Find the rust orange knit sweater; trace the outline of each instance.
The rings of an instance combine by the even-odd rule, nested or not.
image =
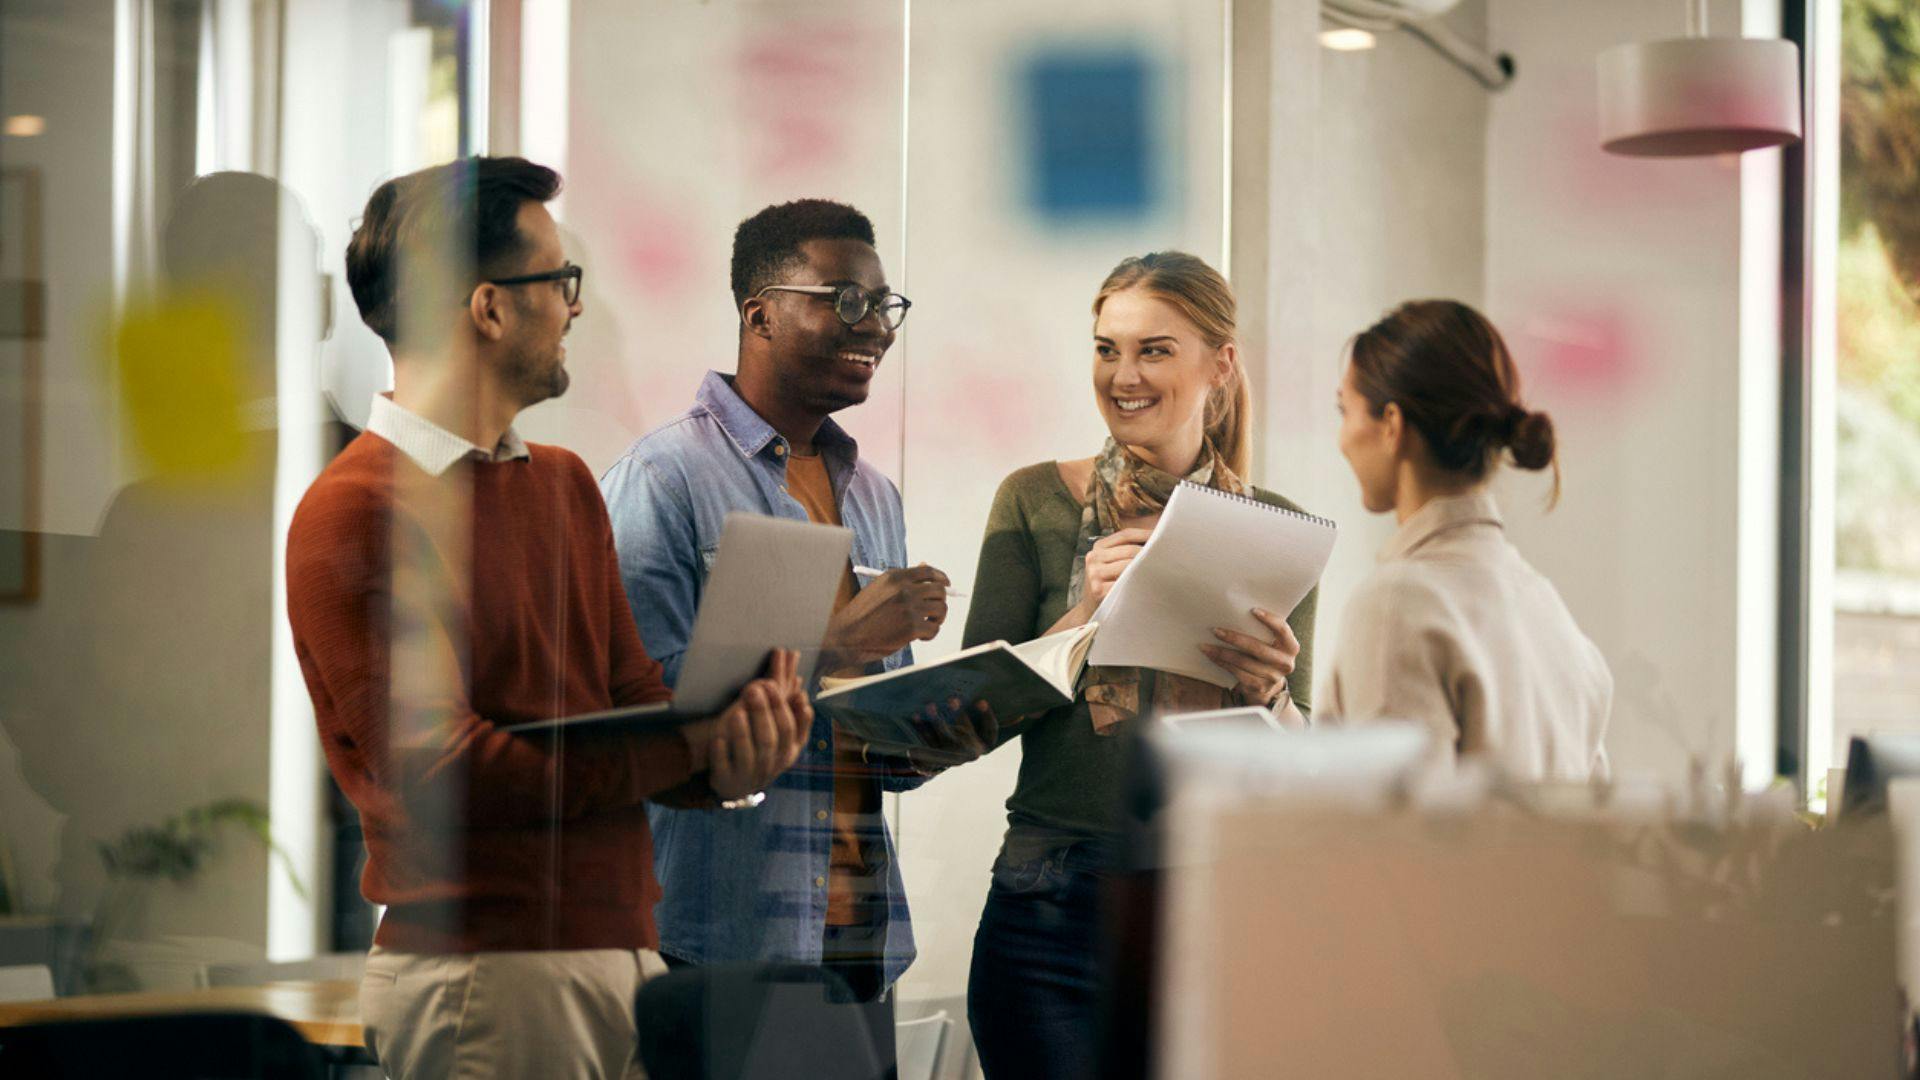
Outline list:
[[[667,699],[660,668],[644,651],[623,593],[608,518],[598,489],[584,462],[563,449],[533,444],[530,459],[498,462],[461,461],[436,479],[377,435],[361,434],[316,479],[294,516],[287,545],[288,615],[331,772],[361,814],[369,854],[361,889],[368,899],[389,906],[375,939],[386,948],[415,952],[658,947],[652,909],[659,896],[644,800],[689,780],[689,752],[678,734],[633,735],[608,730],[531,739],[502,732],[502,724]]]

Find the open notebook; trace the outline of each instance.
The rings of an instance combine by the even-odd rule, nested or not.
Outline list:
[[[1284,617],[1291,614],[1318,581],[1331,553],[1337,529],[1332,521],[1185,482],[1177,486],[1150,538],[1117,580],[1093,618],[1102,628],[1088,659],[1091,664],[1144,667],[1188,676],[1225,688],[1235,679],[1200,652],[1199,645],[1217,643],[1212,628],[1225,627],[1269,640],[1271,631],[1251,616],[1250,609],[1259,607]]]
[[[1016,645],[1001,641],[983,643],[943,658],[876,675],[847,678],[823,678],[816,705],[830,713],[838,727],[879,747],[912,748],[922,744],[914,721],[930,703],[943,708],[954,697],[969,705],[985,699],[1002,723],[1071,703],[1098,624],[1090,623]]]
[[[800,652],[799,674],[803,681],[810,678],[824,638],[838,584],[848,564],[853,534],[847,529],[736,512],[726,517],[718,550],[706,580],[688,647],[670,702],[508,725],[507,731],[528,732],[595,722],[667,727],[722,711],[745,684],[760,674],[771,650],[784,647]]]

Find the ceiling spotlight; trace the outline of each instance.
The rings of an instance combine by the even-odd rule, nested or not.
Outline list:
[[[1319,35],[1320,44],[1327,48],[1338,51],[1357,51],[1375,48],[1376,40],[1374,34],[1364,29],[1349,27],[1323,29]]]
[[[1687,0],[1687,37],[1620,45],[1601,54],[1598,61],[1600,135],[1603,149],[1619,155],[1666,157],[1708,156],[1782,145],[1801,138],[1800,56],[1794,43],[1775,38],[1708,37],[1706,27],[1706,0]]]
[[[43,116],[24,114],[6,117],[3,129],[5,136],[20,137],[36,137],[42,135],[46,128],[46,122]]]

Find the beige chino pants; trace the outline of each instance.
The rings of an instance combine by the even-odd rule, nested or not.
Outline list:
[[[465,1080],[469,1078],[561,1078],[565,1080],[645,1080],[636,1055],[635,998],[640,986],[668,970],[658,953],[648,950],[527,951],[440,955],[393,952],[373,947],[361,985],[361,1008],[367,1046],[394,1080]]]

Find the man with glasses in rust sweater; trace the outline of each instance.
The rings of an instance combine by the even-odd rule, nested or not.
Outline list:
[[[560,188],[557,173],[517,158],[470,158],[401,177],[377,188],[347,249],[347,276],[362,317],[387,343],[394,360],[394,392],[376,398],[367,428],[317,478],[297,511],[287,540],[289,616],[332,774],[361,813],[368,849],[362,892],[385,909],[361,989],[367,1041],[390,1076],[617,1077],[637,1071],[634,996],[645,979],[664,971],[652,909],[661,892],[652,871],[647,799],[708,808],[757,793],[793,762],[812,719],[793,653],[781,651],[724,713],[671,731],[638,734],[607,725],[534,737],[503,731],[511,723],[664,700],[671,695],[637,635],[621,585],[608,517],[590,472],[570,451],[524,442],[511,425],[518,412],[567,388],[563,336],[580,312],[581,269],[568,263],[546,203]]]

